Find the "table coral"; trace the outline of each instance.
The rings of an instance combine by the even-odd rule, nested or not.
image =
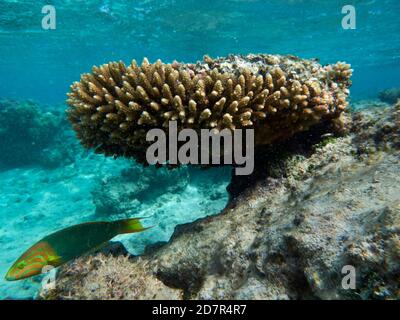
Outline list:
[[[180,63],[164,64],[159,60],[152,64],[145,58],[140,66],[134,59],[128,67],[122,62],[111,62],[92,69],[92,73],[82,74],[80,81],[72,84],[68,100],[69,107],[67,111],[71,123],[83,145],[105,155],[133,157],[140,162],[144,162],[146,150],[150,143],[145,140],[146,133],[153,128],[167,128],[169,121],[174,120],[178,122],[178,131],[188,127],[197,130],[204,128],[228,129],[255,128],[255,145],[271,144],[283,140],[322,122],[332,123],[337,130],[343,127],[342,114],[346,108],[352,70],[348,64],[339,62],[333,65],[322,66],[315,60],[305,60],[294,56],[266,55],[251,55],[244,56],[231,56],[215,59],[205,56],[203,63],[189,64]]]

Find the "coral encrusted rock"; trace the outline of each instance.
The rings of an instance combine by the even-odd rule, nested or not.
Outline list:
[[[150,143],[146,141],[146,133],[153,128],[167,128],[170,121],[177,120],[178,129],[191,128],[197,130],[208,128],[223,129],[254,128],[256,145],[270,144],[290,137],[296,133],[307,130],[317,123],[326,122],[339,129],[343,126],[341,115],[346,108],[352,70],[348,64],[339,62],[335,64],[323,66],[315,60],[307,60],[292,56],[250,54],[246,56],[231,56],[215,59],[205,56],[203,63],[189,64],[180,63],[164,64],[159,60],[152,64],[145,58],[140,66],[134,60],[128,67],[122,62],[111,62],[92,69],[92,73],[83,74],[80,81],[73,84],[67,101],[70,107],[67,111],[71,123],[83,145],[105,155],[133,157],[140,162],[144,162],[146,150]]]
[[[129,275],[143,269],[149,273],[144,276],[151,285],[155,278],[160,281],[158,290],[174,290],[185,299],[400,299],[400,146],[399,142],[400,126],[400,104],[387,108],[364,108],[354,114],[350,134],[344,137],[326,137],[312,148],[310,154],[301,152],[305,147],[305,140],[298,143],[298,151],[277,157],[276,165],[283,169],[281,173],[265,176],[261,175],[238,194],[220,214],[177,227],[171,240],[162,246],[149,248],[144,255],[128,260],[99,256],[82,258],[73,264],[62,267],[52,298],[80,299],[94,297],[89,288],[94,284],[103,289],[115,279],[116,288],[123,291],[122,297],[148,298],[141,283]],[[355,271],[355,288],[348,288],[342,285],[344,276],[349,273],[342,273],[345,266],[353,266]],[[84,274],[74,266],[89,266],[94,259],[102,259],[103,263],[100,268],[92,265]],[[109,272],[110,278],[104,278],[105,271],[115,266],[122,274]],[[102,289],[97,292],[95,298],[110,298]],[[270,170],[260,161],[261,168],[254,173]],[[124,286],[119,285],[123,276]]]

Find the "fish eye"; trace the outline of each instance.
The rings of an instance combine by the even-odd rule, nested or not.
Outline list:
[[[16,267],[19,269],[21,269],[25,268],[26,264],[23,260],[22,262],[18,263]]]

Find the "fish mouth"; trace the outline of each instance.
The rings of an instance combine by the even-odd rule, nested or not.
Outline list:
[[[11,275],[10,272],[6,272],[8,273],[5,275],[5,280],[8,281],[16,281],[17,279],[16,277]]]
[[[17,274],[15,269],[18,261],[17,261],[9,268],[4,278],[7,281],[14,281],[18,280]]]

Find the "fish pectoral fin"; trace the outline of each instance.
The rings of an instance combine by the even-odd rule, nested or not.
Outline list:
[[[56,267],[62,264],[63,262],[63,261],[62,257],[58,256],[50,256],[48,260],[48,264],[53,266]]]

